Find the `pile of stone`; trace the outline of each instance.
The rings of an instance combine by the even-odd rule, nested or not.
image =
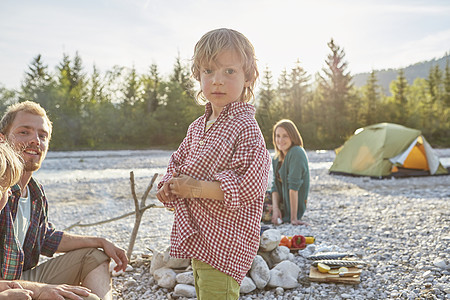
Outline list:
[[[280,231],[273,229],[269,229],[262,232],[259,251],[252,264],[251,268],[242,283],[240,290],[241,294],[249,293],[257,289],[274,288],[291,289],[299,286],[298,278],[301,270],[294,262],[294,254],[290,252],[290,249],[284,246],[279,246],[281,235]],[[169,256],[169,248],[164,252],[155,252],[153,256],[150,268],[150,273],[158,286],[174,291],[173,296],[180,297],[195,298],[194,278],[189,259],[177,259]],[[311,254],[314,250],[313,248],[302,250]]]

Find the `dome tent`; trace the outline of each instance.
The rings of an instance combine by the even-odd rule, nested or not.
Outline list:
[[[387,123],[379,123],[356,130],[354,135],[346,141],[344,145],[337,150],[336,157],[329,171],[332,174],[340,174],[377,177],[389,177],[393,176],[397,177],[448,174],[448,170],[442,166],[438,158],[434,153],[432,148],[421,134],[419,130],[408,128],[397,124]]]

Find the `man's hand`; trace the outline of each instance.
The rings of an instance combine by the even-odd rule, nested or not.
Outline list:
[[[81,300],[85,297],[89,296],[90,290],[84,287],[67,285],[66,284],[60,285],[40,284],[37,291],[35,291],[36,296],[32,297],[35,299],[42,299],[62,300],[66,299]]]
[[[202,188],[201,182],[189,176],[185,175],[181,175],[172,178],[168,181],[170,192],[171,193],[181,198],[198,198],[202,197],[202,193],[203,189]]]
[[[114,270],[117,272],[121,270],[125,271],[128,263],[128,258],[127,258],[125,250],[116,246],[111,242],[105,239],[104,239],[102,243],[102,247],[105,253],[106,254],[115,261],[117,265],[115,266]]]

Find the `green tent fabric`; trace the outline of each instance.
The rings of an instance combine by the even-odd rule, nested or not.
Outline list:
[[[384,177],[393,176],[392,170],[394,166],[402,167],[401,163],[408,155],[405,151],[410,151],[419,141],[423,146],[422,148],[425,153],[422,157],[426,157],[429,170],[418,172],[418,170],[411,170],[411,175],[416,171],[416,174],[444,174],[449,172],[440,163],[438,158],[433,152],[431,147],[426,141],[419,130],[408,128],[401,125],[389,123],[380,123],[358,129],[355,133],[337,152],[336,157],[329,171],[333,174],[344,174],[377,177]],[[404,172],[401,174],[408,174],[408,172]]]

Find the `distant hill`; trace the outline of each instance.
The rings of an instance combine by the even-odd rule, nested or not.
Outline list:
[[[441,58],[417,63],[404,68],[405,76],[409,84],[412,84],[416,78],[428,78],[429,72],[431,67],[437,65],[444,71],[447,60],[448,60],[450,64],[450,54],[447,54]],[[375,70],[377,79],[377,83],[382,89],[386,95],[391,95],[389,88],[390,83],[397,78],[397,74],[400,69],[389,69],[385,70]],[[356,87],[360,87],[366,85],[370,73],[360,73],[353,76],[353,82]]]

